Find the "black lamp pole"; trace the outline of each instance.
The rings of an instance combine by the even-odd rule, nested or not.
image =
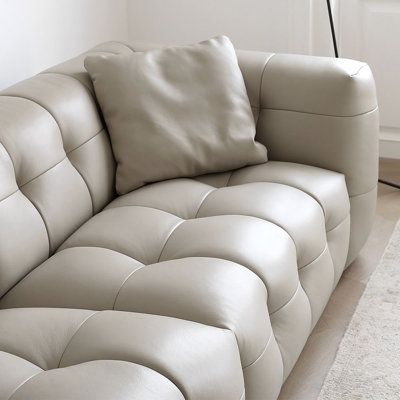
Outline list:
[[[327,5],[329,17],[331,32],[335,56],[337,58],[339,57],[337,45],[335,30],[330,0],[327,0]],[[395,183],[391,182],[381,179],[377,180],[383,184],[399,189],[400,189],[400,185],[399,185]]]
[[[327,0],[327,5],[329,17],[331,31],[333,44],[334,48],[335,56],[337,58],[339,57],[337,45],[335,30],[333,18],[332,13],[331,5],[330,0]]]

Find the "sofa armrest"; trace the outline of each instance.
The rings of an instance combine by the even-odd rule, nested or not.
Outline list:
[[[257,140],[265,144],[269,152],[269,159],[294,162],[316,166],[345,174],[349,195],[353,197],[375,190],[378,176],[378,111],[374,79],[367,64],[352,60],[298,55],[272,54],[258,52],[238,51],[239,63],[243,73],[257,123]]]

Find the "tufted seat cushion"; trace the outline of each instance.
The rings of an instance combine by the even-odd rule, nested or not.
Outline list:
[[[201,399],[232,400],[245,400],[275,400],[344,269],[357,256],[372,226],[376,196],[378,119],[374,82],[368,66],[356,61],[243,51],[237,53],[257,128],[256,140],[268,147],[270,161],[260,165],[189,179],[175,179],[149,185],[117,198],[115,192],[115,162],[103,118],[98,109],[91,81],[82,64],[87,54],[129,54],[149,47],[110,42],[0,92],[0,400],[98,399],[103,400]]]
[[[242,399],[244,394],[243,381],[235,339],[230,331],[167,317],[110,311],[97,312],[85,310],[28,308],[4,310],[0,311],[0,363],[2,370],[0,377],[0,399],[25,400],[82,400],[93,399],[172,400],[195,399],[208,400],[212,398],[224,400]],[[221,351],[225,357],[219,356]]]
[[[80,228],[63,243],[56,254],[29,274],[0,300],[0,307],[58,307],[100,310],[118,310],[168,316],[231,330],[235,335],[240,353],[248,398],[258,399],[265,392],[272,398],[293,366],[312,328],[319,317],[342,271],[346,257],[346,247],[341,244],[349,235],[349,204],[343,175],[316,168],[287,163],[269,162],[227,173],[203,176],[198,179],[175,179],[149,185],[117,198]],[[273,385],[261,378],[268,370],[269,378],[280,385]],[[328,236],[337,229],[338,235]]]

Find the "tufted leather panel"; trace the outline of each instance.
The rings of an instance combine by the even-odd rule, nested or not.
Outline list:
[[[378,175],[378,153],[379,113],[378,109],[375,84],[370,68],[366,63],[353,60],[299,55],[265,53],[254,51],[236,50],[257,125],[257,140],[266,145],[270,160],[291,162],[310,165],[342,173],[345,177],[351,204],[357,209],[350,216],[351,234],[346,266],[352,262],[364,244],[372,225],[372,215],[376,206],[376,192]],[[128,46],[138,51],[159,47],[153,44],[134,43]]]
[[[86,310],[26,308],[0,311],[0,360],[3,371],[11,369],[15,375],[10,377],[2,373],[0,377],[0,399],[26,399],[39,400],[50,399],[127,399],[205,399],[216,398],[224,400],[241,399],[243,394],[243,380],[234,337],[230,331],[206,326],[172,318],[150,315],[110,311],[96,312]],[[227,386],[220,382],[231,382]],[[220,351],[225,357],[220,357]]]
[[[117,198],[70,236],[55,255],[28,275],[1,300],[0,307],[55,307],[120,310],[170,316],[230,330],[235,333],[245,378],[247,398],[257,399],[266,394],[271,398],[276,397],[282,384],[298,357],[312,328],[319,317],[344,267],[348,238],[349,203],[343,175],[312,167],[271,162],[257,167],[249,167],[229,173],[229,178],[221,188],[210,184],[221,179],[216,175],[200,177],[201,181],[189,179],[177,179],[149,185]],[[287,169],[287,180],[279,179],[275,172]],[[339,235],[328,240],[327,233],[339,229]],[[296,180],[290,180],[294,169],[300,170]],[[259,378],[269,370],[269,380]]]
[[[262,81],[260,96],[260,111],[257,130],[257,139],[268,147],[270,160],[289,161],[319,167],[344,174],[351,204],[355,206],[351,215],[351,235],[346,267],[352,262],[365,242],[372,225],[372,217],[376,203],[376,190],[378,175],[378,147],[379,117],[375,85],[370,68],[367,64],[352,60],[294,55],[276,55],[270,59],[265,69]],[[363,205],[353,202],[357,197],[370,192],[369,200],[364,200]]]
[[[0,295],[2,295],[28,272],[47,258],[75,230],[114,198],[114,187],[115,165],[108,137],[91,90],[74,77],[61,73],[47,71],[0,92],[0,161],[2,180],[0,191],[0,215],[4,215],[0,229]],[[72,62],[82,71],[83,65],[81,60]],[[129,49],[121,44],[117,49]],[[110,46],[104,45],[104,50],[109,51]],[[21,247],[27,251],[21,252]]]
[[[372,77],[366,65],[350,61],[237,51],[257,125],[258,138],[268,146],[273,161],[261,165],[190,179],[177,179],[153,184],[114,199],[114,161],[106,132],[96,106],[91,82],[83,68],[84,54],[0,93],[0,309],[0,366],[9,372],[0,376],[0,399],[39,398],[82,398],[82,384],[92,398],[196,398],[241,399],[245,377],[246,399],[275,399],[285,378],[289,374],[345,267],[353,259],[366,240],[371,225],[376,196],[376,102]],[[146,49],[146,45],[127,45],[111,41],[90,51],[120,53]]]

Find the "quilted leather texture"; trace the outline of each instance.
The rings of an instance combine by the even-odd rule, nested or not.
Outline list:
[[[320,179],[332,193],[313,191],[312,184],[302,190],[279,182],[279,177],[268,171],[277,164],[273,162],[229,173],[228,186],[217,188],[205,183],[188,179],[171,180],[150,185],[118,198],[71,235],[54,256],[30,273],[1,300],[1,308],[28,307],[79,308],[95,310],[119,310],[167,316],[227,329],[235,333],[246,383],[247,398],[259,398],[266,394],[273,398],[296,361],[312,328],[319,317],[343,269],[349,234],[349,204],[343,176],[311,167],[292,165],[292,174],[298,167],[308,176],[305,182],[315,182]],[[325,230],[338,232],[329,244]],[[324,196],[337,199],[332,205],[324,202]],[[330,218],[326,223],[320,201]],[[270,371],[268,380],[261,379],[266,370]],[[332,258],[329,245],[334,253]]]
[[[163,399],[272,399],[276,399],[282,384],[290,372],[343,271],[362,246],[370,227],[375,200],[375,118],[373,82],[365,66],[352,62],[325,65],[325,60],[313,60],[327,71],[323,82],[334,97],[340,95],[337,82],[361,68],[362,74],[352,77],[352,91],[343,83],[343,91],[352,96],[349,106],[332,107],[334,129],[319,113],[328,113],[331,106],[313,94],[303,103],[278,93],[286,83],[276,78],[278,69],[292,73],[299,90],[319,72],[305,66],[305,58],[293,58],[298,66],[294,71],[277,56],[252,52],[239,52],[239,59],[258,127],[257,134],[275,156],[275,161],[230,172],[154,183],[117,198],[114,193],[115,162],[94,98],[90,80],[82,67],[85,54],[6,90],[0,94],[0,320],[0,370],[0,399]],[[301,123],[310,117],[318,121],[299,136],[305,144],[277,138],[277,133],[288,138],[295,122],[302,131]],[[264,115],[276,113],[267,107],[280,107],[279,101],[287,102],[287,130]],[[131,52],[130,48],[117,42],[96,47],[95,52]],[[355,150],[352,165],[346,152],[334,160],[333,149],[348,147]],[[325,139],[312,142],[318,133]],[[292,147],[299,148],[297,157]]]
[[[242,399],[243,381],[235,339],[231,332],[172,318],[140,314],[109,311],[97,312],[85,310],[37,309],[0,310],[0,358],[3,371],[0,378],[0,399],[39,399],[43,400],[66,399],[187,399]],[[227,380],[231,385],[220,385]],[[196,380],[196,373],[203,378]],[[221,350],[225,357],[220,357]],[[12,374],[4,373],[11,370]]]
[[[100,107],[107,126],[117,166],[116,175],[116,189],[118,194],[125,194],[146,184],[181,177],[191,177],[218,171],[227,171],[249,165],[259,164],[267,161],[267,150],[262,144],[255,142],[256,128],[243,77],[239,67],[234,47],[226,36],[218,36],[209,40],[186,46],[176,46],[145,52],[133,52],[127,55],[89,55],[85,60],[85,67],[91,77]]]

